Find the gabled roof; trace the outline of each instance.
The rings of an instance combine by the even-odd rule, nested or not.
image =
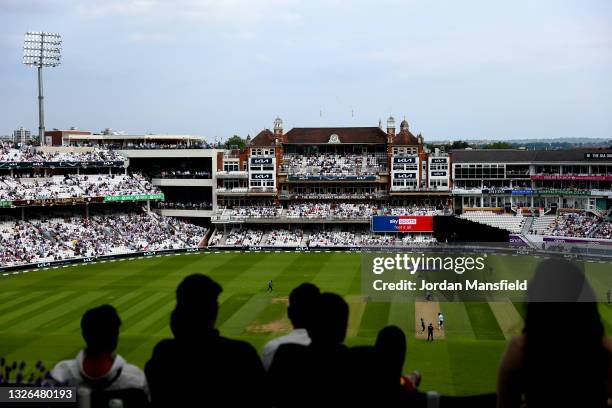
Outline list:
[[[266,147],[275,145],[275,141],[274,134],[268,129],[264,129],[251,140],[250,146],[255,147]]]
[[[400,132],[393,137],[393,144],[401,146],[402,145],[417,145],[418,143],[418,139],[407,129],[401,129]]]
[[[386,133],[378,127],[323,127],[321,128],[294,128],[286,133],[284,143],[291,144],[329,144],[331,139],[332,143],[353,144],[382,144],[386,143]],[[332,138],[332,135],[337,135],[338,142],[335,142],[335,137]]]

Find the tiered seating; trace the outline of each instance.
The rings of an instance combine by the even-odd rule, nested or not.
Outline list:
[[[315,176],[343,176],[366,175],[374,175],[378,172],[386,169],[386,158],[377,155],[365,154],[361,155],[355,154],[340,155],[332,154],[323,154],[303,156],[302,155],[286,154],[283,159],[283,169],[292,175]]]
[[[58,216],[21,221],[5,221],[0,224],[0,265],[7,266],[84,257],[159,250],[178,249],[198,246],[207,232],[206,228],[182,222],[176,219],[159,216],[155,217],[145,213],[114,214],[96,214],[87,219],[75,216]]]
[[[544,235],[550,233],[556,218],[553,214],[552,216],[545,216],[535,217],[532,224],[531,229],[531,233],[536,234]]]
[[[94,148],[91,152],[77,152],[69,150],[61,150],[45,152],[39,148],[33,146],[25,145],[18,147],[14,147],[12,143],[0,142],[0,162],[41,162],[45,161],[56,162],[63,161],[70,162],[119,161],[125,161],[124,157],[111,150]]]
[[[0,200],[26,200],[60,198],[89,197],[150,194],[161,192],[140,174],[126,175],[117,175],[99,174],[97,175],[69,175],[55,176],[43,179],[38,178],[32,179],[26,179],[7,177],[0,178]]]
[[[487,211],[469,211],[460,215],[461,218],[509,231],[513,233],[520,233],[525,220],[525,218],[521,215],[497,214]]]

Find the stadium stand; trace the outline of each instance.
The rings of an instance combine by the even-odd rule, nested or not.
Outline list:
[[[590,235],[595,229],[599,221],[597,217],[591,214],[585,213],[563,213],[558,216],[552,226],[550,232],[551,235],[560,236],[585,237],[589,237]]]
[[[116,161],[124,161],[125,158],[112,150],[96,148],[90,152],[60,151],[42,151],[30,145],[22,145],[16,148],[12,143],[4,142],[0,142],[0,162],[83,162]]]
[[[92,197],[149,194],[156,194],[162,192],[154,186],[140,174],[120,175],[96,174],[98,175],[63,175],[42,179],[31,179],[8,177],[0,177],[0,200],[26,200],[59,198]]]
[[[95,214],[87,218],[65,214],[61,216],[31,219],[26,221],[8,220],[0,223],[0,265],[7,266],[94,256],[133,253],[137,252],[188,248],[198,246],[207,233],[206,228],[184,222],[174,218],[165,217],[149,213],[122,213],[110,212],[106,214]]]
[[[513,233],[520,233],[525,219],[522,215],[496,214],[490,211],[469,211],[460,215],[461,218],[509,231]]]
[[[326,176],[331,177],[355,175],[374,175],[379,172],[386,170],[386,157],[382,155],[366,154],[361,155],[353,154],[340,155],[336,154],[303,155],[291,154],[286,154],[283,158],[283,165],[282,169],[289,174],[293,175],[314,176]]]

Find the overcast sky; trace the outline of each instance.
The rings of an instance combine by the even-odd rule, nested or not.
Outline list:
[[[62,66],[45,71],[46,128],[75,127],[97,131],[106,127],[129,132],[187,133],[205,136],[208,140],[223,139],[235,133],[245,136],[270,127],[278,114],[287,128],[302,126],[375,126],[392,113],[398,122],[405,117],[414,133],[421,132],[426,140],[471,138],[612,137],[612,0],[489,1],[426,0],[422,1],[253,0],[0,0],[0,134],[7,134],[20,125],[37,132],[36,71],[21,64],[23,35],[26,31],[60,32],[64,38]]]

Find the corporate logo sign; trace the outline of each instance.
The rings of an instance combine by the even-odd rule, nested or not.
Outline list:
[[[416,157],[395,157],[393,162],[397,164],[412,164],[416,163]]]
[[[251,165],[272,165],[272,158],[251,158]]]
[[[373,232],[433,232],[433,216],[373,216],[371,226]]]
[[[442,164],[447,163],[447,159],[445,158],[433,158],[429,161],[434,164]]]
[[[272,180],[273,176],[271,173],[258,173],[256,174],[251,174],[251,179],[254,180]]]
[[[416,179],[416,173],[395,173],[394,176],[395,179]]]
[[[588,152],[584,154],[584,158],[587,159],[594,160],[592,159],[599,160],[612,160],[612,152],[608,151],[609,152]]]

